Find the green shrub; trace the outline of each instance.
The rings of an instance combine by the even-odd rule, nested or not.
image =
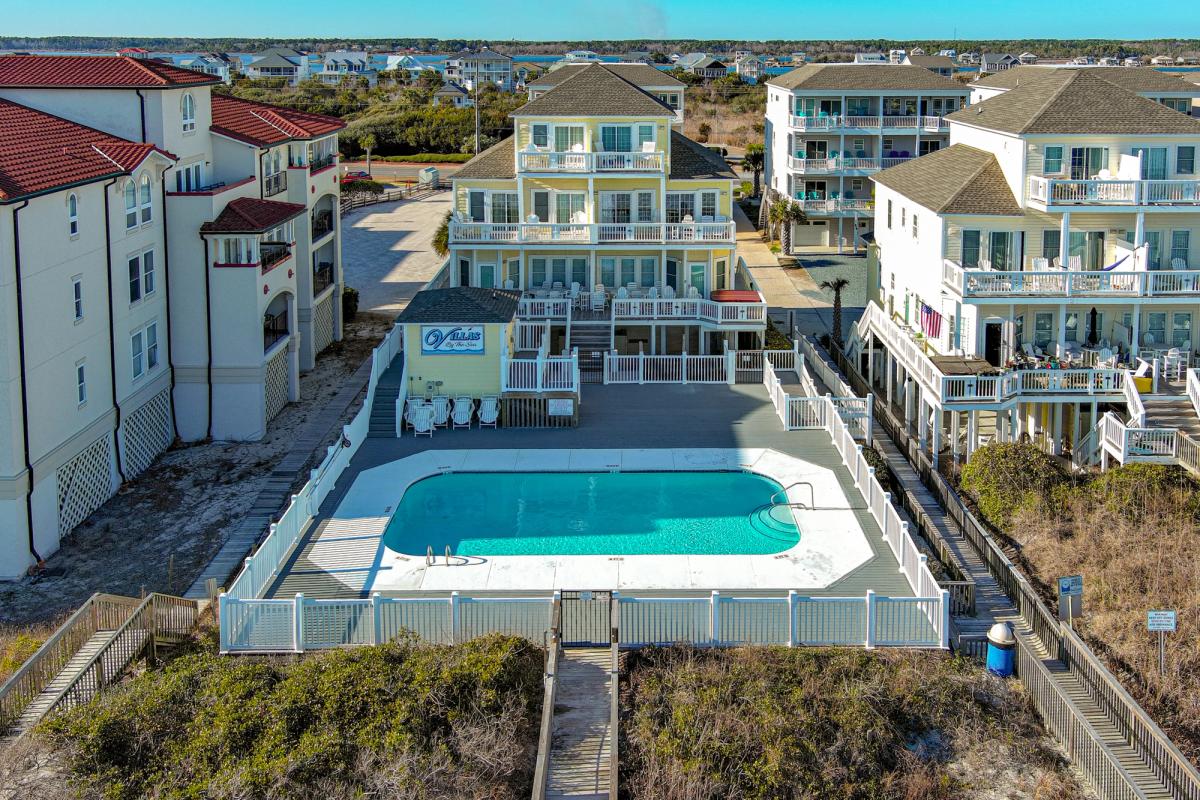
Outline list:
[[[1095,476],[1087,483],[1087,495],[1110,510],[1132,519],[1142,518],[1149,510],[1181,510],[1192,515],[1196,515],[1198,496],[1196,483],[1181,466],[1132,463],[1109,469]]]
[[[384,189],[383,184],[374,180],[365,179],[361,180],[355,180],[342,185],[342,192],[345,194],[357,194],[355,193],[379,195],[383,193]]]
[[[373,160],[397,163],[464,163],[472,158],[473,154],[465,153],[416,153],[418,154],[403,155],[375,156]]]
[[[356,317],[359,305],[359,294],[358,290],[348,286],[343,288],[342,301],[343,321],[353,321]]]
[[[163,669],[142,674],[123,687],[45,723],[39,732],[64,753],[79,788],[110,800],[141,798],[280,798],[328,796],[329,787],[338,787],[347,796],[388,796],[517,798],[529,796],[542,695],[542,653],[523,639],[493,635],[453,647],[416,644],[411,640],[312,655],[294,664],[203,654],[182,657]]]
[[[0,685],[32,656],[42,644],[44,639],[27,632],[20,632],[10,637],[6,636],[0,639]]]
[[[974,499],[980,511],[991,524],[1002,530],[1007,530],[1014,516],[1019,510],[1033,508],[1040,504],[1050,507],[1055,499],[1055,487],[1067,482],[1068,478],[1049,457],[1032,445],[1020,443],[993,443],[977,450],[961,472],[961,487]]]

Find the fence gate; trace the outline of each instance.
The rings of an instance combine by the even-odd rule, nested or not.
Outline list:
[[[587,347],[589,348],[579,347],[579,366],[581,383],[591,383],[598,384],[603,382],[604,360],[605,349]]]
[[[608,646],[610,644],[612,591],[593,591],[589,590],[569,591],[563,590],[561,594],[561,640],[564,647]]]

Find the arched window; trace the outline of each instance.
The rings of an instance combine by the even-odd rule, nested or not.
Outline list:
[[[132,178],[125,184],[124,197],[127,229],[136,227],[138,222],[137,203],[137,190],[135,182]]]
[[[73,237],[79,234],[78,199],[76,193],[70,193],[67,199],[67,214],[69,231],[69,235]]]
[[[185,93],[181,101],[182,129],[185,133],[194,131],[196,126],[195,115],[195,104],[193,96],[189,93]]]
[[[150,176],[145,173],[140,180],[139,203],[141,214],[141,223],[149,222],[152,218],[152,186]]]

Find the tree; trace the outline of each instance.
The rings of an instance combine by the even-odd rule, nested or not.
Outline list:
[[[850,282],[847,278],[840,277],[834,279],[822,281],[820,285],[821,289],[832,291],[834,296],[833,300],[832,323],[833,328],[832,335],[833,341],[839,350],[843,347],[842,321],[842,292],[848,287]]]
[[[712,130],[711,126],[706,122],[700,124],[698,128],[698,138],[701,143],[708,143]]]
[[[780,236],[782,252],[786,255],[791,253],[791,237],[793,224],[803,223],[808,220],[801,204],[784,197],[777,205],[780,209],[781,236]]]
[[[758,197],[761,187],[761,178],[763,170],[765,166],[765,152],[764,145],[760,143],[752,143],[747,145],[743,161],[743,165],[752,171],[753,175],[753,195]]]
[[[449,252],[449,228],[453,213],[448,210],[433,237],[431,245],[435,253],[440,257],[446,257]]]
[[[360,138],[359,143],[366,153],[366,170],[369,176],[371,173],[371,156],[372,152],[378,145],[377,137],[372,133],[366,133]]]

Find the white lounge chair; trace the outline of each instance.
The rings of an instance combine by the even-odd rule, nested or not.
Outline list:
[[[616,299],[622,300],[629,299],[629,291],[626,287],[622,286],[617,289],[616,295]]]
[[[648,291],[648,299],[659,299],[659,290],[657,286],[653,287],[650,287]]]
[[[480,427],[491,427],[496,428],[499,414],[498,398],[494,396],[485,396],[480,400],[479,413],[479,417]]]
[[[454,429],[463,428],[470,428],[473,411],[473,400],[467,396],[458,396],[454,401],[452,420]]]
[[[1188,270],[1188,266],[1186,260],[1183,258],[1176,257],[1171,259],[1171,269],[1175,271],[1184,271]]]
[[[425,435],[432,438],[433,430],[433,409],[432,405],[423,403],[414,410],[411,420],[415,436]]]
[[[443,427],[447,425],[450,411],[450,405],[449,398],[443,395],[439,395],[432,398],[431,402],[433,411],[433,423],[435,427]]]
[[[663,288],[663,299],[675,299],[676,295],[676,291],[674,287],[670,285],[668,285]]]
[[[688,292],[688,299],[699,299],[701,296],[699,289],[695,286],[690,286]]]
[[[1034,257],[1032,260],[1032,267],[1034,271],[1048,271],[1050,268],[1050,259],[1043,257]]]
[[[418,408],[427,402],[421,397],[408,397],[405,404],[404,419],[405,423],[412,428],[412,421],[414,413]]]
[[[598,287],[591,292],[590,301],[590,309],[595,312],[603,312],[606,301],[606,294],[603,287]]]

